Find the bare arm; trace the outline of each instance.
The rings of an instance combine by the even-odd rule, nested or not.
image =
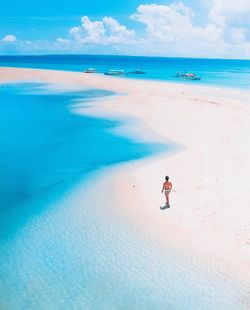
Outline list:
[[[163,183],[162,190],[161,192],[163,193],[164,189],[164,185]]]

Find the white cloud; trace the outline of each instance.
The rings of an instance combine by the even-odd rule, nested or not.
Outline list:
[[[151,54],[203,57],[250,57],[250,46],[246,18],[250,11],[246,9],[248,3],[244,0],[239,0],[242,4],[242,8],[235,10],[236,5],[229,5],[228,1],[208,0],[209,8],[208,16],[210,21],[203,27],[195,25],[193,19],[195,12],[181,2],[164,5],[151,4],[141,5],[137,8],[136,13],[130,16],[132,19],[145,25],[145,34],[141,41],[145,49],[151,50]],[[234,19],[236,17],[239,19],[236,25]],[[223,15],[226,11],[229,15]]]
[[[97,21],[92,21],[86,16],[81,17],[81,25],[71,28],[69,31],[70,38],[76,43],[80,45],[89,44],[99,44],[104,45],[117,43],[122,44],[129,44],[134,40],[135,34],[133,30],[129,30],[123,25],[122,25],[113,18],[111,17],[105,17],[101,20]]]
[[[195,13],[181,2],[177,4],[165,5],[149,4],[151,5],[141,5],[137,8],[137,12],[131,16],[131,18],[146,25],[146,38],[147,42],[170,43],[183,43],[183,45],[188,42],[197,42],[197,40],[208,40],[211,42],[217,41],[220,36],[220,29],[215,25],[208,25],[205,28],[193,26],[192,21],[192,17]]]
[[[246,41],[250,41],[250,2],[247,0],[242,0],[232,1],[222,0],[218,1],[214,0],[207,0],[210,7],[209,18],[211,22],[218,25],[221,29],[225,40],[233,43],[237,43]]]
[[[86,16],[81,17],[81,24],[70,29],[68,38],[58,38],[57,41],[61,49],[81,52],[89,51],[105,53],[106,52],[137,55],[146,55],[202,57],[249,58],[250,52],[249,31],[246,20],[249,13],[248,4],[247,0],[239,0],[237,5],[226,0],[203,0],[206,4],[208,9],[206,18],[207,22],[201,26],[194,23],[194,19],[196,12],[182,2],[173,3],[168,5],[148,4],[143,4],[137,7],[136,12],[130,16],[133,21],[144,25],[144,30],[139,32],[134,30],[130,30],[112,17],[105,17],[99,20],[92,21]]]
[[[131,16],[135,26],[134,29],[129,29],[124,25],[120,24],[115,18],[106,16],[98,20],[92,20],[87,16],[83,16],[80,23],[68,30],[68,36],[64,38],[60,37],[53,41],[17,41],[14,35],[8,35],[0,41],[0,51],[6,52],[18,50],[22,53],[70,52],[112,54],[145,55],[192,57],[245,58],[250,58],[250,29],[249,25],[250,3],[246,0],[228,1],[230,0],[201,0],[207,10],[207,13],[202,12],[203,16],[203,21],[202,25],[198,23],[195,17],[199,12],[186,5],[182,2],[178,2],[166,5],[150,4],[143,4],[137,7],[136,11]],[[7,44],[4,42],[15,42],[15,44]],[[143,27],[137,28],[140,23]]]
[[[4,42],[13,42],[17,41],[16,37],[14,35],[8,34],[10,35],[6,35],[4,38],[3,37],[1,41]]]
[[[248,0],[239,0],[235,1],[223,0],[205,0],[205,1],[210,7],[209,18],[215,23],[223,25],[227,24],[232,25],[242,25],[249,26],[250,3]]]
[[[62,38],[57,38],[57,40],[56,41],[60,44],[65,45],[69,45],[70,44],[70,40]]]

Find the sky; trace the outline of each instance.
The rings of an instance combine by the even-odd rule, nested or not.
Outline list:
[[[45,54],[64,54],[68,53],[87,54],[139,55],[152,56],[223,58],[250,59],[250,0],[184,0],[180,1],[166,0],[85,0],[42,0],[38,6],[38,1],[24,0],[0,0],[0,55]]]

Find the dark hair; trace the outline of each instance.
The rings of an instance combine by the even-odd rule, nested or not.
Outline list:
[[[166,175],[165,180],[168,181],[169,179],[168,175],[167,177]]]

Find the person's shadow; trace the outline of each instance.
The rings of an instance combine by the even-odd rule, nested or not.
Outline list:
[[[164,210],[170,208],[170,206],[166,204],[166,205],[160,207],[161,210]]]

